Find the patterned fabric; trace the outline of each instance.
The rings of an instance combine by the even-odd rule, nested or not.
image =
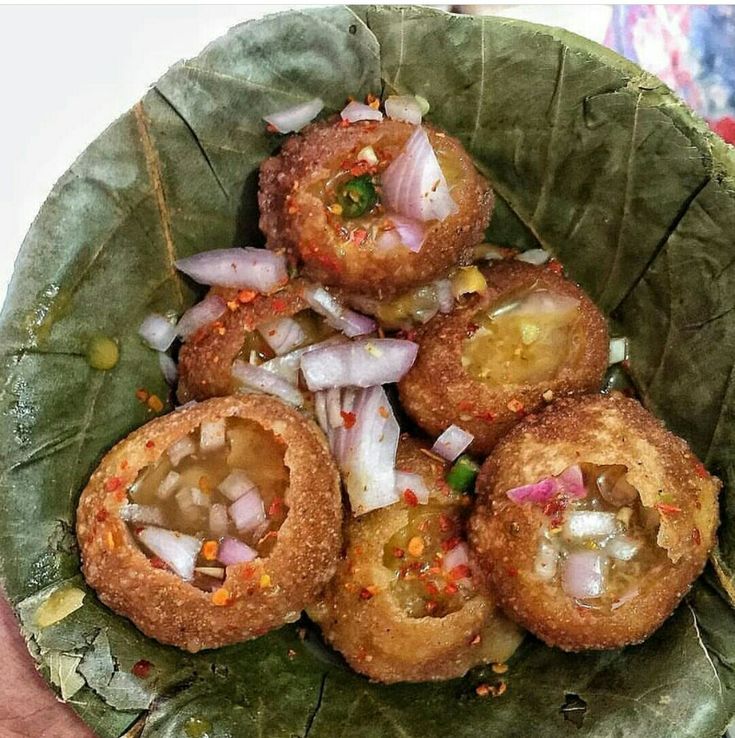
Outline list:
[[[709,122],[712,129],[730,143],[735,143],[735,6],[695,6],[632,5],[628,6],[613,6],[613,16],[605,38],[607,45],[661,79]]]

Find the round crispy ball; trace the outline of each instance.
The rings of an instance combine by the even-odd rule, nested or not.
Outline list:
[[[228,304],[228,309],[215,323],[202,327],[181,346],[178,362],[179,381],[177,389],[178,400],[183,403],[231,394],[235,388],[231,374],[232,363],[238,356],[243,346],[247,334],[253,332],[263,323],[282,317],[290,317],[308,308],[303,296],[304,281],[294,280],[278,292],[268,295],[256,295],[252,300],[246,292],[247,301],[243,301],[241,291],[214,287],[211,292],[224,298]]]
[[[392,572],[383,565],[383,550],[386,543],[394,534],[408,524],[409,509],[401,502],[346,521],[346,552],[333,579],[320,602],[307,612],[319,624],[326,640],[341,653],[355,670],[381,682],[430,681],[460,677],[477,664],[506,661],[522,640],[521,631],[497,611],[482,582],[477,579],[478,592],[462,608],[443,617],[409,617],[391,594]],[[457,503],[449,495],[444,479],[446,465],[431,459],[420,450],[426,446],[404,436],[399,443],[396,468],[420,474],[431,491],[432,504],[448,506]],[[367,600],[359,595],[368,587],[377,588],[376,594]]]
[[[665,430],[661,422],[632,400],[618,394],[561,400],[539,415],[528,418],[513,429],[484,464],[477,483],[478,501],[470,522],[470,542],[491,587],[507,615],[549,644],[569,651],[616,648],[645,640],[670,614],[703,568],[714,541],[718,519],[717,496],[722,483],[708,474],[683,441]],[[649,570],[639,583],[640,594],[612,611],[578,608],[573,599],[565,595],[555,580],[545,584],[534,575],[534,562],[541,530],[548,522],[539,506],[513,503],[506,495],[507,490],[557,474],[572,465],[584,462],[600,465],[622,464],[628,468],[626,480],[638,490],[642,504],[650,509],[657,505],[659,490],[665,490],[681,513],[662,516],[656,543],[667,551],[667,567],[662,571]]]
[[[132,620],[143,633],[161,642],[193,652],[244,641],[299,618],[302,608],[314,601],[334,573],[341,546],[342,505],[338,473],[318,426],[274,398],[253,395],[213,399],[156,419],[130,434],[104,457],[81,495],[77,515],[77,535],[81,550],[83,575],[105,605]],[[228,417],[248,419],[271,431],[286,447],[284,459],[291,475],[285,497],[289,512],[279,531],[276,544],[268,557],[228,567],[222,587],[231,595],[227,606],[215,606],[211,594],[191,585],[172,572],[154,567],[135,541],[119,512],[127,500],[127,490],[142,469],[156,462],[174,442],[188,435],[202,423]]]
[[[426,223],[427,233],[420,252],[414,253],[402,246],[387,250],[376,248],[373,236],[369,234],[358,244],[339,229],[347,222],[330,212],[318,191],[318,184],[335,176],[346,162],[356,162],[358,152],[371,145],[384,163],[395,158],[416,127],[405,122],[386,119],[380,122],[366,121],[344,126],[338,118],[310,125],[303,132],[287,139],[279,153],[261,164],[259,198],[261,227],[270,249],[286,251],[302,267],[305,275],[323,284],[344,287],[355,293],[382,296],[391,295],[433,280],[458,263],[468,263],[473,246],[481,241],[489,222],[494,200],[489,184],[480,174],[458,140],[428,125],[424,127],[435,150],[449,152],[457,160],[458,180],[451,191],[459,210],[442,221]]]
[[[400,399],[405,410],[427,433],[436,436],[454,423],[475,436],[471,451],[485,455],[526,414],[539,410],[555,397],[583,394],[599,390],[607,364],[609,342],[606,321],[596,306],[577,285],[550,269],[513,260],[495,262],[481,270],[487,281],[487,290],[470,298],[465,305],[446,315],[438,315],[418,330],[415,339],[420,346],[416,362],[399,384]],[[579,300],[579,323],[583,344],[561,366],[552,380],[531,384],[509,384],[497,385],[475,378],[462,364],[463,344],[476,328],[476,315],[496,303],[533,285]]]

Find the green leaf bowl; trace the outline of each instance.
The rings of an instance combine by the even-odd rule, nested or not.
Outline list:
[[[292,11],[235,27],[193,59],[178,63],[81,155],[52,190],[24,241],[0,321],[2,373],[0,441],[0,570],[5,590],[21,617],[28,643],[44,674],[60,687],[77,689],[72,706],[101,737],[278,738],[458,738],[575,736],[720,737],[735,711],[735,499],[732,486],[735,460],[735,154],[658,80],[603,47],[563,31],[499,18],[457,16],[417,7],[365,6]],[[447,683],[380,686],[350,672],[307,625],[289,626],[253,642],[193,656],[158,644],[101,605],[89,590],[82,607],[53,626],[37,629],[32,613],[49,592],[81,581],[72,527],[78,495],[103,452],[150,416],[134,394],[139,386],[166,396],[155,355],[137,338],[137,326],[149,311],[182,310],[198,297],[173,268],[173,259],[207,249],[261,243],[256,202],[258,166],[281,142],[265,130],[262,115],[318,95],[335,112],[349,95],[419,93],[431,102],[430,120],[461,138],[498,193],[499,204],[487,238],[520,249],[541,245],[558,257],[631,343],[631,372],[645,404],[685,439],[725,482],[719,547],[706,573],[666,624],[644,644],[617,651],[572,655],[547,648],[530,637],[511,660],[503,696],[483,699],[475,694],[477,684],[499,679],[489,668]],[[94,370],[84,359],[89,339],[98,334],[115,338],[121,359],[111,371]],[[153,664],[143,684],[129,673],[140,658]]]

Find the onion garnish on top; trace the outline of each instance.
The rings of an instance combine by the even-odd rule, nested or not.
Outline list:
[[[438,437],[430,450],[448,461],[453,461],[463,453],[467,449],[474,439],[474,436],[455,425],[451,425]]]
[[[352,123],[365,120],[381,121],[384,117],[381,111],[368,105],[355,101],[351,101],[340,113],[341,118]]]
[[[314,98],[308,101],[268,115],[263,117],[264,120],[275,128],[279,133],[285,133],[296,132],[300,130],[315,118],[324,107],[323,101],[319,98]]]
[[[415,361],[419,345],[410,341],[398,339],[363,339],[357,341],[331,346],[307,353],[301,358],[301,368],[308,388],[312,391],[345,386],[366,387],[396,382],[406,374]]]
[[[247,247],[215,250],[203,252],[175,261],[176,268],[201,284],[242,289],[250,289],[260,293],[267,294],[284,285],[288,280],[286,261],[283,255],[264,249]]]
[[[385,171],[381,178],[384,202],[389,209],[401,215],[421,221],[438,220],[442,221],[451,215],[458,212],[458,206],[450,194],[447,183],[427,134],[423,128],[418,127],[408,140],[401,152]]]

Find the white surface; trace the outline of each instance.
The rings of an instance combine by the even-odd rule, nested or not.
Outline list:
[[[28,228],[54,183],[81,153],[114,119],[127,110],[166,69],[178,60],[196,55],[206,44],[237,23],[289,7],[285,5],[229,5],[167,6],[0,6],[0,68],[2,72],[3,109],[0,118],[0,288],[0,305],[3,301],[17,251]],[[611,12],[609,6],[495,6],[482,11],[564,26],[600,41]]]

